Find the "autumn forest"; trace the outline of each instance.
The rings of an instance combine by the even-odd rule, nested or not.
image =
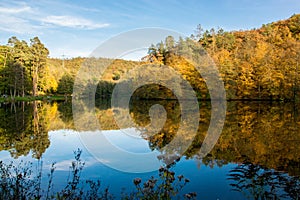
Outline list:
[[[177,41],[171,36],[160,42],[149,47],[148,56],[140,62],[121,60],[114,60],[106,73],[104,82],[99,83],[101,88],[107,88],[101,96],[109,95],[123,73],[134,66],[150,63],[158,63],[168,65],[181,73],[185,79],[189,81],[200,99],[208,99],[209,95],[204,82],[199,73],[195,73],[195,69],[189,61],[179,55],[190,52],[194,43],[200,44],[213,59],[216,64],[223,79],[228,100],[238,99],[273,100],[286,100],[290,101],[299,100],[300,96],[299,62],[300,58],[300,15],[292,15],[289,19],[262,25],[262,28],[243,31],[225,31],[221,28],[204,31],[199,24],[192,36],[185,38],[181,38]],[[29,44],[25,41],[12,36],[6,45],[0,46],[0,96],[14,98],[18,97],[52,95],[72,95],[72,88],[77,71],[85,60],[84,58],[59,59],[49,58],[49,51],[37,36],[31,39]]]

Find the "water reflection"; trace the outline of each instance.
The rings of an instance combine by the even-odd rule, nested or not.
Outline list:
[[[222,134],[213,150],[202,161],[207,164],[213,166],[215,162],[219,166],[230,162],[241,163],[246,159],[250,162],[261,165],[268,168],[285,171],[292,175],[300,175],[300,146],[298,145],[300,140],[300,132],[299,127],[300,119],[295,104],[284,104],[278,103],[274,104],[262,103],[252,103],[230,102],[228,107],[226,120]],[[170,141],[178,128],[178,118],[180,118],[179,105],[175,100],[170,102],[160,102],[170,114],[166,123],[163,129],[153,136],[147,138],[152,149],[159,149]],[[209,102],[203,102],[200,108],[200,123],[198,133],[192,144],[185,154],[189,158],[199,158],[199,151],[200,147],[208,129],[211,115],[210,106]],[[135,106],[132,110],[134,118],[140,123],[144,125],[150,122],[147,113],[148,108],[155,102],[139,102],[140,106]]]
[[[226,120],[222,134],[215,147],[208,156],[203,159],[203,162],[212,165],[214,160],[220,160],[224,163],[234,162],[241,163],[246,159],[250,162],[269,168],[285,171],[292,175],[300,175],[300,146],[298,145],[300,140],[300,118],[298,114],[298,104],[286,103],[253,103],[229,102],[228,107]],[[1,119],[0,126],[0,146],[1,150],[9,150],[14,158],[23,155],[27,155],[31,149],[38,159],[49,146],[48,130],[70,129],[74,129],[72,114],[72,106],[71,102],[55,102],[51,103],[43,102],[35,102],[29,103],[21,102],[14,104],[2,104],[0,110],[0,115]],[[167,112],[167,117],[166,122],[162,129],[153,135],[151,130],[142,130],[142,137],[148,141],[151,150],[159,150],[171,141],[178,129],[180,118],[180,104],[176,101],[132,101],[130,109],[130,113],[135,122],[141,126],[147,126],[150,122],[149,109],[152,105],[157,104],[163,105]],[[197,158],[200,147],[209,126],[211,110],[209,102],[202,102],[200,106],[200,120],[198,133],[189,149],[185,152],[185,156],[189,158]],[[117,130],[118,127],[113,118],[113,113],[108,100],[96,101],[100,105],[96,110],[96,114],[101,126],[102,130]],[[190,137],[187,133],[184,137]]]
[[[300,195],[299,193],[300,189],[300,179],[296,177],[292,177],[285,173],[265,168],[261,166],[246,162],[246,163],[239,165],[235,168],[230,171],[228,179],[232,180],[231,187],[232,185],[233,190],[243,193],[246,198],[251,199],[281,199],[285,198],[292,199],[299,199]]]
[[[20,102],[13,104],[1,104],[0,115],[1,119],[0,126],[0,150],[8,150],[11,154],[12,157],[16,158],[22,155],[27,155],[32,150],[32,156],[36,158],[40,158],[50,144],[48,137],[49,124],[51,119],[49,115],[57,108],[50,104],[43,104],[37,101],[30,103]]]
[[[228,175],[231,180],[231,188],[244,193],[252,198],[290,198],[295,199],[299,198],[300,152],[300,130],[299,104],[290,103],[246,102],[229,102],[227,111],[226,120],[223,131],[213,150],[205,157],[200,160],[199,150],[206,135],[209,126],[211,114],[211,107],[209,102],[200,102],[200,118],[198,132],[191,145],[184,154],[189,161],[181,159],[182,163],[196,160],[200,165],[210,167],[216,170],[220,167],[232,166],[231,170]],[[60,134],[65,133],[67,138],[68,132],[60,129],[74,129],[72,114],[72,102],[34,102],[30,103],[20,102],[13,104],[1,104],[0,111],[0,150],[9,152],[12,158],[29,155],[37,159],[42,157],[53,156],[44,152],[52,145],[48,134],[50,130],[59,130],[53,133]],[[110,107],[110,101],[103,99],[95,102],[97,106],[95,114],[108,138],[117,145],[130,151],[146,152],[155,151],[163,155],[171,155],[166,152],[160,152],[165,145],[171,142],[179,127],[180,117],[180,104],[176,101],[151,101],[131,100],[130,114],[137,124],[144,127],[150,123],[149,108],[155,104],[161,104],[165,109],[167,114],[166,122],[161,130],[155,133],[150,129],[134,130],[133,133],[140,133],[143,143],[127,146],[130,142],[124,139],[120,140],[121,131],[114,135],[109,134],[119,129],[113,117],[113,111]],[[68,144],[57,143],[55,148],[59,151],[61,147]],[[158,156],[162,161],[168,163],[167,156]],[[184,141],[190,135],[187,133],[180,139]],[[171,157],[171,162],[179,157]],[[70,155],[74,148],[70,146]],[[63,155],[60,160],[63,162]]]

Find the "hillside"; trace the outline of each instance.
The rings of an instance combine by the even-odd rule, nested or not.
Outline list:
[[[212,57],[220,72],[224,82],[227,96],[228,99],[242,99],[295,100],[299,99],[299,89],[300,39],[300,15],[298,14],[288,19],[264,25],[258,29],[242,31],[235,31],[227,32],[222,29],[217,30],[213,29],[204,31],[199,25],[197,29],[196,36],[193,35],[189,38],[180,38],[177,43],[172,37],[166,38],[165,42],[158,43],[157,45],[152,45],[150,53],[160,62],[171,66],[188,76],[186,77],[196,89],[200,93],[202,97],[207,96],[207,91],[203,85],[199,84],[201,81],[193,71],[189,57],[195,56],[194,50],[196,45],[201,44],[208,54]]]

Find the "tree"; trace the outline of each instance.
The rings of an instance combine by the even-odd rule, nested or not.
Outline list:
[[[195,36],[198,41],[201,39],[202,39],[204,31],[204,30],[201,25],[202,24],[198,24],[195,31],[196,36]]]
[[[58,83],[57,79],[54,75],[53,72],[49,66],[48,65],[44,67],[39,74],[40,79],[39,77],[38,85],[40,92],[44,94],[55,93],[57,91]]]
[[[29,88],[31,84],[30,81],[30,59],[31,57],[29,48],[28,44],[24,41],[23,40],[19,42],[17,42],[15,47],[16,53],[15,51],[16,54],[14,59],[17,65],[19,65],[20,69],[20,83],[21,95],[24,97],[28,90],[29,92]]]
[[[26,42],[18,40],[16,37],[11,37],[8,41],[6,48],[4,61],[2,71],[1,69],[2,75],[2,82],[4,85],[3,92],[10,92],[11,96],[15,97],[16,95],[23,96],[27,93],[29,85],[30,80],[29,79],[30,53],[29,48]]]
[[[60,94],[69,94],[69,95],[73,93],[74,78],[69,74],[65,74],[59,81],[57,91]]]
[[[174,36],[168,36],[167,38],[166,36],[165,42],[166,50],[169,51],[169,52],[174,50],[175,45],[175,41],[173,37]]]
[[[49,55],[49,52],[47,48],[41,42],[38,37],[34,37],[34,38],[29,41],[31,41],[30,48],[32,56],[31,62],[32,84],[32,92],[33,96],[37,96],[38,94],[38,86],[39,72],[40,72],[45,68],[48,55]]]

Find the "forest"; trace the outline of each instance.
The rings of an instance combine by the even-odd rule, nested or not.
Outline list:
[[[96,97],[110,96],[115,84],[121,80],[122,75],[134,67],[146,64],[162,64],[170,66],[180,73],[191,85],[196,92],[199,99],[210,99],[209,94],[204,81],[199,73],[197,73],[193,65],[185,55],[193,54],[195,45],[201,45],[217,66],[223,80],[228,100],[272,100],[299,101],[300,97],[299,61],[300,57],[300,14],[295,14],[288,19],[266,24],[257,29],[234,31],[225,31],[221,28],[205,30],[199,24],[191,37],[181,38],[177,41],[171,36],[156,44],[151,45],[147,56],[141,62],[122,60],[118,59],[111,61],[109,68],[105,71],[104,78],[99,82]],[[37,36],[28,43],[15,37],[10,37],[7,44],[0,46],[0,94],[2,99],[7,98],[14,99],[20,97],[31,97],[59,95],[72,95],[74,79],[79,69],[87,59],[82,57],[65,59],[49,58],[49,51]],[[173,98],[173,94],[166,93],[158,86],[152,85],[142,92],[135,94],[142,98],[157,98],[162,99]]]
[[[197,91],[203,94],[201,98],[205,98],[207,92],[201,81],[200,74],[197,74],[186,58],[180,57],[178,55],[194,55],[192,53],[195,41],[201,44],[204,49],[212,58],[218,68],[224,82],[227,99],[246,99],[289,100],[299,100],[299,83],[300,45],[300,14],[291,16],[289,19],[263,25],[258,29],[243,31],[233,31],[229,32],[219,29],[203,30],[199,24],[194,35],[188,38],[179,38],[179,42],[175,42],[171,36],[164,41],[150,47],[149,51],[157,61],[173,67],[185,76]]]

